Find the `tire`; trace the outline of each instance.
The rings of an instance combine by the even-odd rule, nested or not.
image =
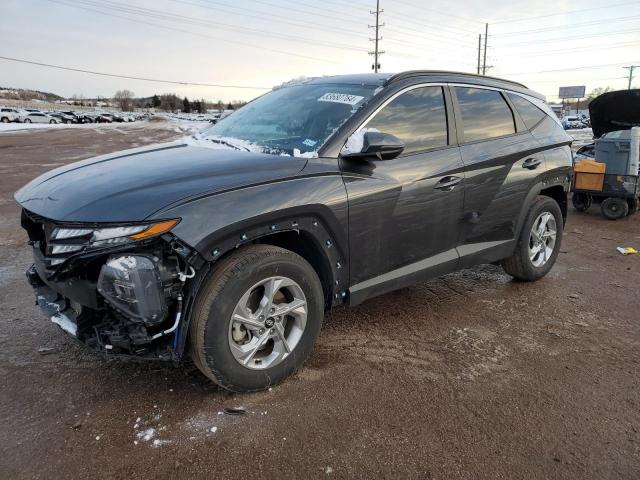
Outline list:
[[[58,123],[54,120],[50,120],[49,123],[51,124],[55,124]]]
[[[9,121],[8,117],[2,117],[1,122],[4,123],[9,123]]]
[[[537,280],[543,277],[551,270],[558,256],[561,244],[564,227],[562,213],[558,204],[554,199],[544,196],[538,196],[531,206],[519,235],[514,254],[501,262],[503,269],[510,275],[519,280],[528,282]],[[534,224],[540,225],[539,221],[544,214],[550,214],[553,219],[553,226],[549,217],[546,224],[549,231],[545,230],[544,235],[549,235],[551,227],[555,227],[555,237],[548,236],[544,241],[545,248],[540,248],[533,259],[531,254],[536,248],[536,238],[533,232]],[[553,245],[551,246],[550,238],[553,238]]]
[[[31,120],[27,118],[27,119],[24,120],[24,123],[32,123],[32,122]]]
[[[590,195],[583,193],[573,193],[572,198],[572,203],[575,209],[580,212],[584,212],[588,210],[592,204],[592,200]]]
[[[629,211],[629,205],[626,200],[626,199],[614,197],[608,197],[602,202],[601,207],[602,214],[609,220],[615,220],[620,219],[628,215]]]
[[[629,211],[628,215],[633,215],[631,214],[637,213],[640,207],[640,198],[636,197],[631,198],[627,199],[627,202],[629,207]]]
[[[225,259],[211,272],[198,293],[195,301],[189,333],[190,355],[203,374],[225,389],[237,392],[245,392],[261,390],[276,384],[293,374],[304,362],[312,350],[320,330],[324,312],[324,298],[321,283],[314,269],[301,256],[282,248],[266,245],[252,245],[235,252]],[[244,311],[242,316],[253,318],[252,322],[259,323],[259,318],[264,319],[255,331],[241,323],[232,321],[241,305],[246,305],[245,298],[257,302],[266,298],[266,288],[254,286],[276,277],[290,281],[296,286],[286,286],[276,294],[288,300],[279,304],[285,308],[302,298],[306,301],[304,308],[295,308],[281,317],[271,310],[260,310],[259,304]],[[269,338],[264,342],[265,347],[253,355],[239,352],[242,347],[255,352],[253,345],[259,345],[263,338]],[[286,336],[293,347],[287,355],[279,353],[287,351],[276,347],[290,344],[279,341]],[[291,294],[287,289],[294,289],[296,293],[288,299]],[[302,317],[305,313],[307,318],[301,328]],[[267,313],[267,318],[258,317],[259,313]],[[282,332],[282,337],[277,332],[279,327]],[[236,335],[241,336],[241,340],[236,341]]]

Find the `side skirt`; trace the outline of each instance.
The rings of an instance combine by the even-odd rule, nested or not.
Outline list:
[[[349,305],[357,305],[369,298],[412,285],[418,282],[441,276],[456,270],[459,262],[459,255],[455,248],[420,261],[399,268],[352,286],[349,290]]]

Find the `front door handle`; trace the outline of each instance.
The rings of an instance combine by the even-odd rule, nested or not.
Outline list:
[[[461,182],[462,178],[454,176],[447,176],[442,178],[439,182],[434,185],[434,188],[440,190],[445,191],[449,191],[453,190],[456,185]]]
[[[543,161],[538,158],[533,157],[527,159],[523,161],[522,167],[526,169],[533,170],[537,168],[542,162]]]

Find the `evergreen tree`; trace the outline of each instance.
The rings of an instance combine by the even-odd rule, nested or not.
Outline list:
[[[183,101],[183,112],[188,113],[192,112],[191,111],[191,105],[187,97],[185,97]]]
[[[156,108],[160,107],[161,103],[160,99],[157,94],[152,97],[152,105],[155,109]]]

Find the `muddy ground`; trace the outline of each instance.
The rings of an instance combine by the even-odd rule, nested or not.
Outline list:
[[[640,214],[613,223],[602,218],[596,208],[586,214],[570,213],[559,261],[548,277],[534,284],[517,283],[495,266],[479,267],[379,297],[353,309],[337,309],[328,315],[316,349],[306,366],[291,379],[267,392],[237,396],[218,390],[189,369],[156,364],[108,362],[89,353],[41,315],[22,273],[30,263],[30,251],[19,225],[19,210],[11,198],[15,189],[52,167],[96,154],[176,137],[175,126],[135,124],[117,128],[44,131],[0,134],[0,439],[0,478],[323,478],[521,479],[640,479],[640,300],[640,256],[624,257],[615,251],[616,246],[640,246]],[[248,413],[242,416],[219,414],[225,407],[244,406]]]

